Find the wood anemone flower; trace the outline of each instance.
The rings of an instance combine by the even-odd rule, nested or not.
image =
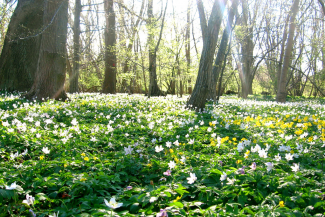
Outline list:
[[[109,202],[105,199],[104,200],[104,201],[107,207],[108,206],[110,208],[115,209],[120,207],[124,204],[122,203],[117,203],[115,199],[115,197],[112,197]]]

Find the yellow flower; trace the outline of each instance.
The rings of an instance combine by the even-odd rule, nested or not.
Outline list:
[[[67,166],[67,164],[64,164],[65,169]]]
[[[39,159],[42,160],[44,159],[44,156],[40,156]]]
[[[168,150],[171,152],[169,153],[174,153],[173,149]]]
[[[176,202],[180,200],[181,198],[181,196],[179,196],[174,200],[172,201],[175,202]]]
[[[82,153],[81,156],[86,156],[86,154],[84,153]]]
[[[237,139],[235,138],[231,139],[234,141],[237,141]]]
[[[149,167],[151,167],[153,165],[149,163],[149,164],[146,165]]]
[[[280,207],[284,207],[285,205],[284,206],[284,201],[280,201],[279,204]]]
[[[238,164],[242,163],[242,160],[237,160],[236,163]]]
[[[175,162],[178,163],[180,161],[176,158],[174,158]]]
[[[99,158],[95,157],[92,159],[96,160]]]
[[[84,178],[81,178],[80,181],[86,181],[88,179]]]
[[[87,157],[84,158],[85,161],[89,161],[89,158]]]

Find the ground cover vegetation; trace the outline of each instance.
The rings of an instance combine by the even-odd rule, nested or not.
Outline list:
[[[19,95],[2,94],[0,98],[0,216],[259,216],[323,216],[325,212],[325,186],[324,173],[325,129],[324,106],[320,100],[306,100],[280,104],[270,101],[240,99],[233,97],[223,97],[218,105],[209,104],[202,113],[186,109],[186,98],[177,98],[173,96],[149,98],[143,96],[122,94],[110,95],[84,93],[69,95],[69,101],[64,102],[51,100],[40,102],[21,99]]]

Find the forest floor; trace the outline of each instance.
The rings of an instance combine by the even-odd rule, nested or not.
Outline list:
[[[250,100],[244,100],[233,97],[222,97],[219,105],[209,104],[204,112],[199,113],[185,109],[186,99],[169,96],[149,99],[139,95],[107,95],[82,93],[69,95],[70,100],[66,102],[49,101],[45,102],[29,102],[16,95],[1,94],[0,100],[0,216],[168,216],[325,216],[325,155],[325,107],[321,99],[293,101],[281,105],[271,101],[263,101],[263,97],[254,97]]]

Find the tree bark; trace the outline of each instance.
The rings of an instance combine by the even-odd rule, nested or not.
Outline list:
[[[105,0],[104,4],[106,16],[105,42],[105,77],[104,79],[102,92],[104,93],[108,93],[115,94],[116,92],[116,41],[115,20],[115,14],[114,10],[113,5],[114,0]]]
[[[154,26],[153,5],[153,0],[149,0],[148,3],[148,18],[147,22],[148,30],[148,34],[149,54],[149,79],[150,77],[149,84],[149,88],[148,97],[164,95],[160,89],[159,89],[157,81],[157,73],[156,71],[157,67],[156,62],[157,57],[157,53],[162,36],[162,32],[164,27],[164,22],[167,8],[168,0],[166,2],[166,4],[162,21],[160,32],[160,34],[156,45],[153,44],[154,36],[152,29]]]
[[[65,100],[67,96],[64,90],[64,86],[66,71],[66,57],[67,53],[66,48],[67,33],[68,13],[68,0],[45,0],[43,24],[47,27],[42,36],[38,66],[34,83],[30,91],[24,96],[28,99],[44,100],[47,98],[59,100]]]
[[[201,30],[202,34],[203,45],[205,41],[205,38],[206,40],[208,29],[207,31],[208,26],[207,25],[206,16],[203,3],[202,0],[197,0],[197,6],[199,14]]]
[[[73,93],[79,92],[78,83],[79,74],[80,62],[80,16],[82,8],[81,4],[81,0],[75,0],[74,22],[73,31],[73,58],[73,66],[72,75],[70,78],[70,92]]]
[[[222,39],[220,44],[216,59],[214,63],[212,74],[213,78],[213,82],[208,83],[210,84],[209,90],[208,99],[212,99],[215,100],[216,98],[216,88],[219,76],[223,68],[224,59],[226,58],[226,53],[229,37],[230,34],[232,30],[232,26],[236,10],[237,10],[238,0],[234,0],[231,7],[228,17],[227,25],[223,33]]]
[[[254,63],[253,50],[254,52],[253,33],[253,28],[254,20],[253,22],[249,24],[248,22],[249,16],[248,5],[247,0],[243,0],[242,4],[243,16],[243,24],[245,37],[241,43],[242,63],[242,75],[240,76],[242,85],[242,96],[243,98],[247,98],[248,94],[252,94],[252,84],[254,77],[251,72]]]
[[[277,93],[276,100],[278,102],[286,102],[287,90],[286,86],[287,80],[287,76],[289,68],[289,66],[292,54],[292,50],[294,45],[294,37],[296,25],[295,20],[297,14],[299,9],[299,0],[295,0],[292,7],[290,12],[291,14],[287,43],[285,52],[284,57],[283,65],[281,71],[279,86]]]
[[[205,104],[207,97],[208,91],[209,91],[208,87],[208,83],[212,78],[212,65],[214,57],[215,50],[223,15],[223,8],[224,3],[223,1],[215,0],[209,20],[206,38],[204,43],[201,57],[199,67],[198,75],[194,89],[192,94],[186,106],[197,111],[205,108]]]
[[[43,23],[43,14],[44,0],[19,0],[16,8],[11,18],[0,57],[0,89],[10,91],[28,91],[32,86],[34,81],[39,55],[41,40],[41,34]]]

